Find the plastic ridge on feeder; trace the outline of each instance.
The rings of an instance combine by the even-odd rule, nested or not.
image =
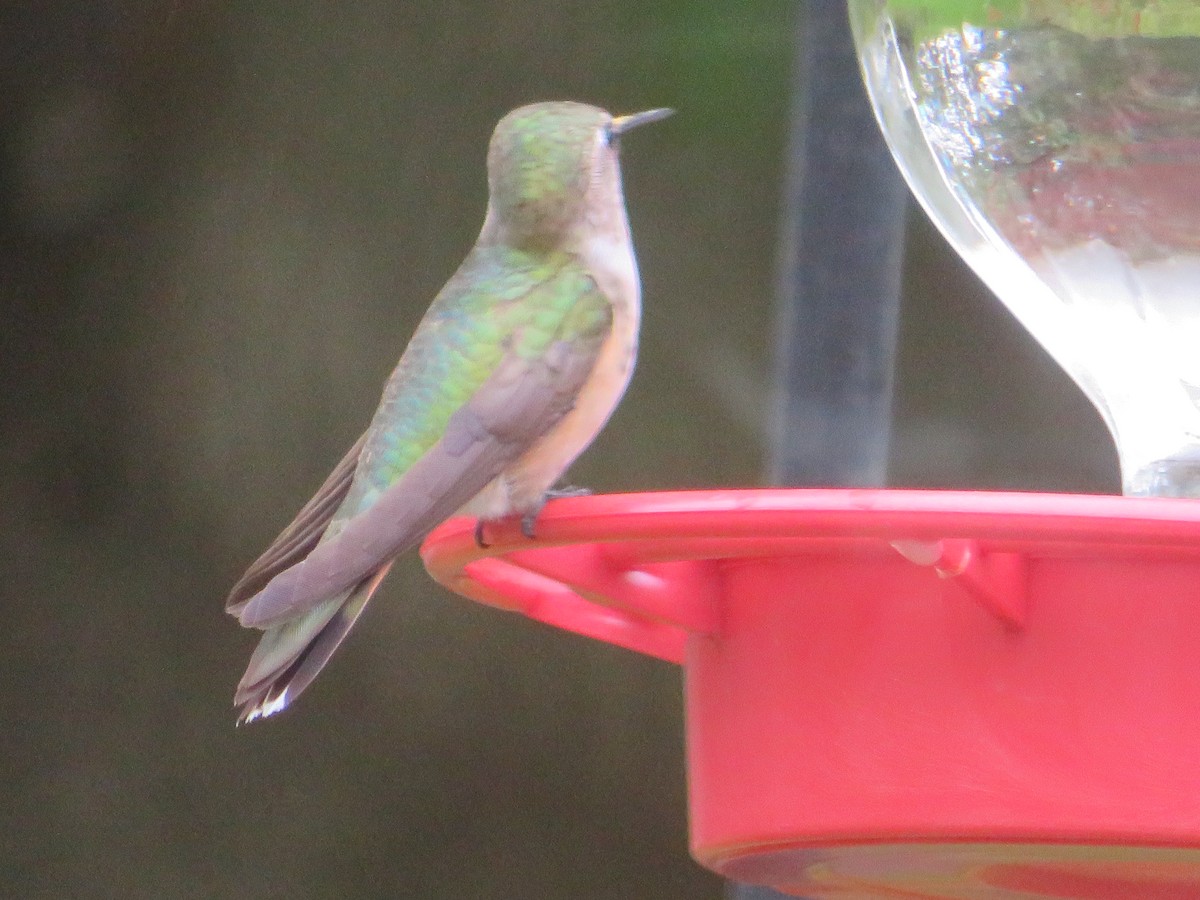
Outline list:
[[[905,558],[917,565],[930,566],[943,578],[952,579],[967,592],[1012,627],[1019,628],[1024,625],[1026,611],[1025,574],[1025,559],[1020,553],[983,553],[977,541],[945,539],[938,541],[895,540],[890,543]]]

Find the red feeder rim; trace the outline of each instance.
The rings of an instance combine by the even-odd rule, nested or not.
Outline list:
[[[485,529],[486,548],[476,545],[473,519],[454,518],[432,531],[420,551],[431,577],[459,595],[576,633],[680,664],[688,634],[713,634],[717,626],[715,587],[705,561],[837,551],[839,547],[890,546],[914,563],[931,565],[944,577],[953,576],[999,616],[1019,622],[1024,601],[1005,568],[1017,553],[1056,547],[1104,545],[1111,554],[1148,552],[1200,556],[1200,501],[1174,499],[1040,493],[842,489],[751,489],[599,495],[551,501],[538,517],[535,542],[523,535],[516,520],[489,524]]]

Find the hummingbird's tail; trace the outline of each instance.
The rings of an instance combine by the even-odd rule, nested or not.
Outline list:
[[[315,679],[352,627],[392,564],[390,560],[353,588],[322,602],[298,618],[266,629],[235,692],[234,705],[241,707],[238,720],[240,725],[283,710]]]

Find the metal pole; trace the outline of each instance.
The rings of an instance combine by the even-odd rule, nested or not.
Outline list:
[[[907,189],[881,137],[862,83],[843,0],[807,0],[798,21],[798,66],[792,113],[792,139],[785,200],[778,305],[776,361],[776,397],[768,473],[772,483],[802,486],[882,486],[886,478]]]
[[[861,80],[843,0],[807,0],[797,21],[797,80],[793,93],[791,149],[785,199],[779,288],[775,379],[776,395],[768,471],[772,483],[800,486],[882,486],[886,480],[907,191],[879,132]],[[785,896],[767,888],[730,883],[727,894],[730,900],[768,900]]]

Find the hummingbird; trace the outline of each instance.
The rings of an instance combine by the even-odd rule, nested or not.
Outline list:
[[[482,545],[482,523],[519,515],[526,535],[559,478],[603,428],[627,388],[635,363],[641,307],[640,284],[623,195],[619,163],[620,140],[630,129],[666,118],[673,110],[659,108],[621,117],[578,102],[541,102],[517,108],[503,117],[494,129],[487,155],[489,201],[479,238],[426,312],[383,390],[382,400],[367,428],[297,516],[233,587],[225,607],[243,626],[264,632],[234,695],[240,724],[280,712],[309,686],[344,639],[398,555],[412,549],[441,521],[456,513],[477,517],[476,538]]]

